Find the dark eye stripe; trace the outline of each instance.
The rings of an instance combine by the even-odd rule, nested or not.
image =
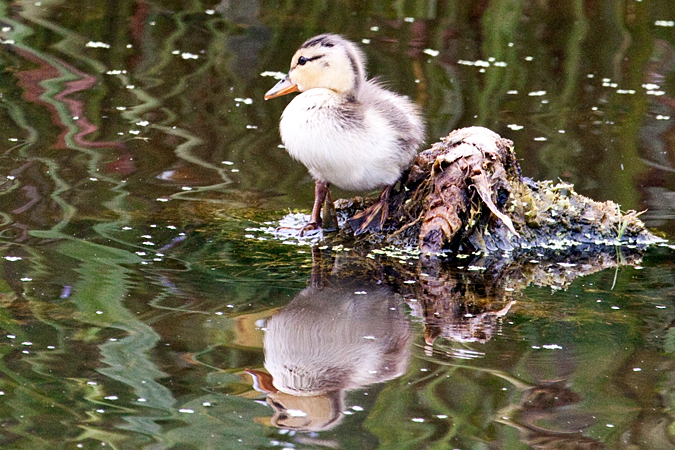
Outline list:
[[[298,58],[297,65],[304,65],[308,62],[310,62],[318,59],[324,56],[325,55],[318,55],[316,56],[311,58],[307,58],[303,56],[301,56]]]

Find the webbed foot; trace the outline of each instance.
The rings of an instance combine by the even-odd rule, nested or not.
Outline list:
[[[321,224],[314,221],[310,221],[304,226],[300,229],[300,233],[299,234],[302,238],[307,232],[321,229]]]
[[[354,231],[354,235],[359,235],[368,230],[373,231],[381,231],[384,224],[388,216],[387,210],[389,205],[378,202],[366,209],[356,214],[347,220]]]
[[[373,231],[381,231],[389,215],[389,204],[388,206],[389,195],[393,186],[388,186],[383,190],[378,199],[374,204],[362,211],[356,214],[351,218],[347,220],[354,231],[354,236],[359,235],[368,230]]]
[[[314,203],[310,217],[310,221],[300,230],[300,236],[304,236],[309,231],[321,229],[322,224],[321,211],[324,201],[329,193],[328,182],[316,180],[315,183],[315,198]]]

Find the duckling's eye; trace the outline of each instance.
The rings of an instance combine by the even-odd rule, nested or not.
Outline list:
[[[303,56],[300,56],[297,63],[299,65],[303,65],[305,64],[310,60]]]

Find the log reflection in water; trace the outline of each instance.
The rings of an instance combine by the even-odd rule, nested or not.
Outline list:
[[[501,319],[513,308],[524,289],[531,285],[561,290],[567,289],[575,279],[608,269],[638,265],[642,259],[642,249],[636,248],[585,245],[563,250],[538,250],[516,257],[490,254],[470,255],[455,255],[455,261],[442,261],[436,258],[421,258],[419,266],[414,269],[395,270],[395,275],[391,278],[396,285],[395,290],[403,295],[415,316],[423,320],[425,328],[424,335],[428,354],[437,338],[441,337],[456,342],[476,342],[485,343],[498,333]],[[406,284],[403,280],[416,279],[415,284]],[[457,256],[467,258],[458,260]]]

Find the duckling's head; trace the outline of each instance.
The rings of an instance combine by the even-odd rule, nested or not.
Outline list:
[[[299,48],[293,57],[288,75],[265,94],[265,100],[292,92],[298,91],[303,92],[315,88],[325,88],[345,96],[354,96],[361,84],[365,82],[365,66],[363,53],[356,45],[340,36],[332,34],[322,34],[309,39]]]

